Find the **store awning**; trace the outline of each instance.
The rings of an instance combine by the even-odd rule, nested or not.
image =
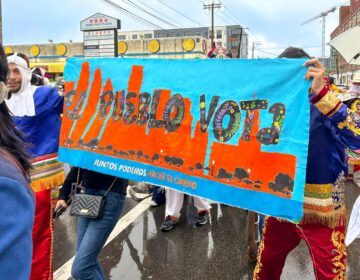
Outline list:
[[[32,68],[36,67],[40,67],[46,70],[47,72],[52,73],[63,73],[64,71],[65,66],[66,62],[35,62],[30,62],[30,67]]]
[[[360,25],[358,25],[342,33],[331,41],[328,43],[333,47],[341,54],[348,64],[351,64],[360,65]]]

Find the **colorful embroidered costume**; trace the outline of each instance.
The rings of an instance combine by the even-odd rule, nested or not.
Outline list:
[[[310,133],[307,168],[304,204],[304,216],[299,225],[292,224],[286,221],[280,221],[271,217],[266,219],[263,233],[264,237],[260,245],[258,262],[254,274],[254,279],[279,279],[288,253],[298,245],[301,239],[305,240],[309,247],[315,270],[316,279],[345,279],[346,253],[344,241],[346,217],[344,198],[344,184],[347,171],[347,163],[345,157],[346,147],[355,150],[360,148],[360,128],[354,120],[357,116],[329,90],[328,83],[318,95],[310,94],[311,107],[310,116]]]
[[[360,185],[360,150],[354,150],[348,149],[347,151],[347,155],[349,167],[349,174],[351,170],[353,180],[359,187]],[[354,112],[354,122],[358,124],[360,127],[360,100],[359,98],[355,98],[353,99],[352,99],[347,102],[349,107],[352,112]]]
[[[60,96],[56,89],[49,87],[38,87],[33,95],[35,107],[35,116],[29,116],[13,117],[16,127],[22,132],[29,143],[29,148],[32,158],[34,169],[31,173],[31,186],[34,192],[51,189],[54,186],[58,186],[62,184],[64,179],[63,171],[63,167],[61,163],[57,161],[57,155],[61,122],[61,117],[63,102],[63,96]]]
[[[13,119],[17,128],[21,131],[29,144],[28,149],[31,154],[34,170],[31,171],[31,187],[35,193],[36,203],[35,222],[33,232],[33,244],[34,248],[31,278],[32,280],[52,279],[52,252],[53,230],[51,211],[51,188],[61,185],[64,180],[63,168],[62,163],[57,161],[57,154],[61,120],[60,115],[62,111],[63,103],[63,97],[59,95],[57,90],[50,87],[40,87],[36,88],[32,87],[36,91],[33,93],[34,111],[34,115],[14,116]],[[12,107],[17,105],[14,100]]]

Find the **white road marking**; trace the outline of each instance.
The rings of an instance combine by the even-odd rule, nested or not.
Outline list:
[[[147,197],[149,198],[144,199],[120,219],[113,230],[104,246],[105,247],[109,243],[125,229],[138,217],[150,207],[151,197]],[[72,264],[74,260],[74,256],[64,264],[64,265],[54,272],[54,280],[68,280],[71,275],[71,270]]]

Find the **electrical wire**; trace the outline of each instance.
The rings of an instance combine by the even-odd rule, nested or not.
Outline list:
[[[182,28],[184,28],[184,26],[180,23],[161,13],[155,9],[143,2],[139,0],[136,1],[140,3],[143,5],[154,12],[167,19],[171,21],[171,20],[176,24]]]
[[[200,26],[201,27],[202,27],[204,26],[199,23],[193,20],[181,12],[171,6],[160,0],[157,0],[165,6],[179,14],[187,19],[192,22]]]
[[[219,11],[215,11],[215,14],[221,19],[222,19],[223,22],[227,22],[228,24],[232,25],[235,24],[228,19],[229,18],[224,17],[219,13],[217,12]]]
[[[119,12],[128,16],[139,22],[143,23],[154,28],[160,29],[164,29],[164,28],[141,17],[124,8],[121,7],[113,2],[109,0],[98,0],[101,1],[115,9],[119,11]]]
[[[175,28],[180,28],[180,27],[174,24],[159,17],[148,11],[137,4],[130,0],[119,0],[125,3],[130,5],[136,9],[141,11],[157,19],[158,20],[162,21],[162,22],[171,26]]]
[[[255,48],[255,50],[256,50],[263,53],[268,54],[275,56],[278,56],[278,54],[271,53],[266,51],[264,51],[261,49]]]
[[[288,47],[289,46],[283,47],[284,46],[280,46],[278,47],[271,47],[261,48],[264,49],[269,50],[273,49],[277,50],[275,49],[284,49]],[[300,47],[304,49],[313,48],[321,48],[321,46],[303,46],[305,47]]]
[[[232,18],[233,21],[234,19],[234,23],[235,22],[246,28],[247,26],[241,22],[242,21],[229,10],[231,9],[226,8],[228,7],[223,4],[224,9],[224,13],[228,13],[228,16]]]

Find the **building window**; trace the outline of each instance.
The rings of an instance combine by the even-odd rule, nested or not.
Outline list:
[[[232,41],[231,44],[231,49],[236,48],[239,46],[239,42],[235,41]]]
[[[126,40],[126,35],[119,35],[118,38],[120,40]]]
[[[217,30],[216,33],[216,37],[217,39],[221,39],[222,37],[222,30]]]
[[[147,39],[152,39],[152,34],[150,33],[146,34],[144,34],[144,38]]]
[[[228,37],[233,38],[239,38],[241,33],[241,29],[231,29],[228,33],[228,35],[231,35]]]
[[[132,34],[132,39],[134,40],[138,39],[138,35],[136,34]]]

